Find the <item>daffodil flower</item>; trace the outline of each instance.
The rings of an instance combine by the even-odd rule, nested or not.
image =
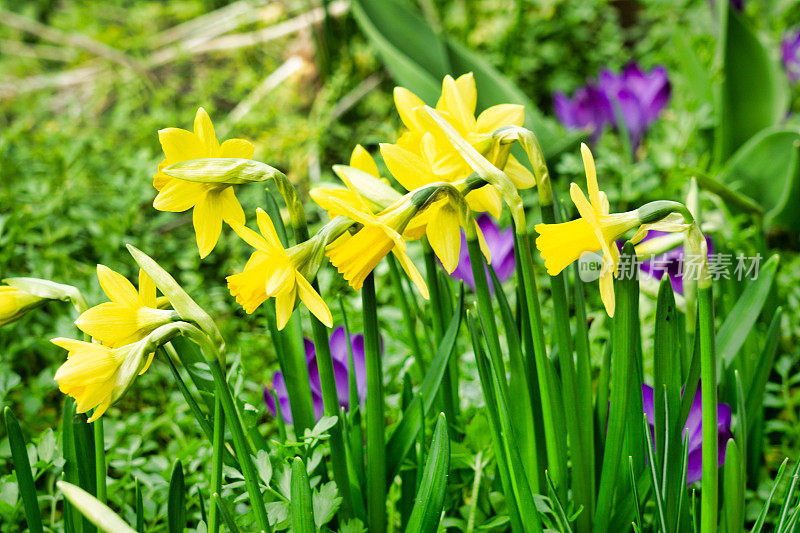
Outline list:
[[[486,155],[491,146],[492,134],[498,129],[509,126],[521,126],[524,121],[524,107],[516,104],[501,104],[488,108],[476,118],[477,90],[472,72],[455,79],[448,75],[444,78],[441,95],[435,108],[455,128],[457,132],[482,154]],[[423,110],[425,103],[411,91],[398,86],[394,92],[394,100],[402,122],[408,129],[398,141],[397,145],[427,160],[432,171],[428,182],[439,181],[452,182],[466,177],[473,171]],[[467,200],[474,211],[487,211],[499,219],[502,209],[502,202],[498,193],[493,187],[485,186],[467,195]],[[505,161],[491,161],[500,166],[519,189],[532,187],[535,183],[534,176],[510,154]]]
[[[613,281],[620,261],[620,254],[615,242],[631,229],[639,228],[630,241],[635,244],[646,236],[648,230],[685,231],[688,227],[682,215],[674,212],[681,205],[674,202],[654,202],[635,210],[622,213],[611,213],[606,194],[599,190],[594,159],[588,147],[582,143],[581,150],[586,174],[589,197],[588,201],[579,185],[571,183],[570,195],[581,217],[565,223],[536,225],[535,230],[539,235],[535,242],[542,255],[548,274],[555,276],[585,253],[602,250],[603,264],[599,280],[601,297],[608,315],[613,318],[615,310],[615,301]],[[683,207],[682,211],[689,212]]]
[[[128,279],[104,265],[97,265],[97,274],[101,287],[110,301],[91,308],[81,314],[75,323],[80,330],[109,348],[117,348],[137,342],[148,335],[158,327],[169,323],[177,318],[177,314],[170,310],[160,309],[156,293],[156,286],[144,271],[139,270],[139,286],[138,291]],[[151,364],[154,354],[150,353],[141,371],[145,372]]]
[[[406,244],[401,234],[417,210],[409,195],[401,197],[381,212],[375,214],[364,198],[357,191],[344,173],[340,173],[339,177],[344,181],[350,194],[325,197],[317,193],[315,200],[326,209],[331,217],[345,216],[356,222],[360,223],[363,227],[353,235],[344,234],[331,244],[326,253],[331,262],[355,290],[360,290],[366,277],[390,251],[395,255],[406,273],[416,285],[423,297],[428,298],[428,289],[421,275],[405,251]]]
[[[257,222],[261,235],[243,225],[232,223],[232,228],[246,242],[255,249],[242,272],[227,277],[228,287],[231,293],[248,314],[252,313],[268,298],[275,297],[278,329],[283,329],[291,316],[298,297],[319,320],[328,327],[332,327],[332,317],[329,309],[321,297],[299,270],[307,258],[306,247],[299,245],[288,250],[284,249],[271,220],[265,211],[259,208],[257,212]]]
[[[94,408],[94,411],[88,422],[96,421],[108,408],[113,403],[123,395],[147,363],[145,359],[141,342],[112,349],[104,345],[65,338],[54,338],[51,342],[68,351],[67,361],[56,371],[55,378],[61,391],[76,399],[76,412],[83,413]]]
[[[20,289],[9,286],[0,286],[0,326],[6,325],[19,319],[27,312],[43,303],[45,299],[28,293]]]
[[[205,183],[189,181],[168,176],[162,170],[171,165],[188,160],[208,158],[234,158],[251,159],[254,151],[254,145],[248,141],[240,139],[230,139],[220,144],[216,137],[211,119],[203,108],[199,108],[194,121],[194,132],[176,128],[159,129],[159,139],[166,158],[160,163],[152,183],[159,192],[153,203],[155,208],[162,211],[181,212],[193,208],[193,221],[200,258],[206,257],[214,248],[220,235],[223,221],[229,224],[245,224],[245,216],[231,185],[222,183]]]

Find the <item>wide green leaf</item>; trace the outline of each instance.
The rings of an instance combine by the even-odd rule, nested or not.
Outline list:
[[[786,114],[788,102],[788,83],[786,77],[771,56],[768,50],[738,12],[733,9],[727,9],[726,34],[724,40],[724,78],[722,84],[719,116],[721,121],[720,130],[720,154],[723,160],[732,154],[750,138],[764,128],[778,124]]]

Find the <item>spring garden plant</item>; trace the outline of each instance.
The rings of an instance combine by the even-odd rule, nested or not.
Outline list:
[[[158,250],[127,249],[139,269],[138,286],[102,264],[96,276],[109,301],[90,307],[76,288],[41,279],[10,277],[0,289],[0,324],[10,323],[53,300],[69,300],[76,309],[79,338],[52,338],[67,354],[54,379],[66,397],[63,419],[85,414],[84,423],[64,425],[63,530],[146,531],[141,495],[137,492],[135,523],[128,525],[107,500],[103,420],[111,405],[136,388],[136,379],[158,359],[187,367],[189,380],[174,370],[175,381],[213,450],[200,516],[186,517],[182,464],[173,469],[166,520],[171,531],[181,531],[188,521],[208,531],[435,531],[448,526],[459,530],[570,531],[656,530],[661,531],[742,531],[748,417],[757,410],[766,375],[719,356],[732,352],[728,336],[721,350],[714,315],[714,287],[693,184],[687,203],[664,199],[616,213],[600,186],[591,149],[579,146],[587,182],[569,186],[570,203],[556,200],[544,154],[534,131],[524,128],[524,107],[510,103],[490,107],[475,117],[477,93],[473,74],[445,78],[435,109],[401,86],[393,94],[405,129],[398,140],[378,146],[387,175],[367,149],[356,144],[348,165],[333,166],[342,184],[311,189],[310,196],[329,220],[310,230],[302,198],[283,172],[253,159],[254,145],[238,138],[219,142],[208,114],[199,108],[192,131],[169,127],[158,132],[165,157],[153,176],[156,210],[191,211],[199,255],[208,257],[221,238],[240,238],[254,249],[245,266],[225,279],[231,296],[271,337],[281,368],[263,394],[278,428],[267,440],[250,421],[227,376],[226,345],[214,321],[158,262]],[[641,327],[639,308],[640,283],[623,269],[637,259],[652,260],[676,246],[698,261],[695,276],[683,275],[677,300],[671,273],[658,283],[654,329]],[[5,419],[29,530],[43,531],[31,467],[14,414],[6,407]],[[592,355],[584,292],[598,290],[582,282],[576,264],[591,252],[601,257],[597,286],[608,319],[595,326],[609,329],[604,353]],[[400,336],[409,350],[399,406],[387,403],[382,337]],[[361,297],[362,332],[351,332],[355,312],[334,304],[318,281],[320,270],[333,267]],[[382,320],[375,288],[387,283],[402,313],[401,325]],[[260,187],[268,188],[263,206],[247,217],[235,194],[239,187]],[[466,358],[476,370],[482,400],[468,407],[458,393],[472,377],[460,367]],[[800,514],[790,492],[778,514],[779,531],[791,531]],[[770,364],[780,309],[762,349],[761,364]],[[483,424],[489,440],[482,447],[467,435],[471,424]],[[720,385],[733,388],[734,406],[718,402]],[[507,211],[512,227],[501,231],[486,213],[500,219]],[[771,508],[769,497],[754,529],[759,530]],[[592,375],[592,357],[603,359],[599,376]],[[460,460],[470,446],[476,454],[474,464]],[[547,277],[537,276],[536,255],[541,256]],[[385,260],[389,276],[378,275],[375,268]],[[776,257],[763,270],[774,272]]]

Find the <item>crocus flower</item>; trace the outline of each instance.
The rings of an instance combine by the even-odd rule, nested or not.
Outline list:
[[[782,41],[781,52],[783,65],[789,78],[792,82],[796,82],[800,80],[800,31],[795,31],[785,35]]]
[[[343,327],[337,327],[330,337],[330,347],[333,363],[334,373],[340,406],[349,411],[349,359],[347,339]],[[304,338],[307,365],[309,373],[314,411],[317,421],[323,416],[323,405],[321,385],[317,364],[315,347],[312,341]],[[366,393],[366,371],[364,339],[362,334],[350,335],[357,394],[360,402],[364,400]],[[276,392],[284,421],[292,424],[292,416],[285,381],[281,372],[277,371],[273,376],[271,388]],[[278,416],[274,399],[270,388],[264,388],[264,400],[269,410],[274,416]]]
[[[491,216],[487,214],[482,214],[477,217],[476,221],[482,233],[489,251],[493,267],[498,278],[502,282],[510,278],[515,270],[514,239],[513,228],[501,229]],[[451,274],[451,277],[462,280],[474,290],[475,282],[467,248],[465,235],[462,230],[461,237],[461,245],[457,267]],[[492,292],[494,287],[489,280],[489,287]],[[487,269],[487,280],[489,279]]]
[[[683,435],[688,441],[687,484],[693,483],[701,479],[702,473],[702,410],[701,389],[699,385],[684,428]],[[717,415],[718,425],[718,465],[724,464],[727,441],[732,437],[731,428],[731,409],[729,405],[719,402]],[[655,418],[654,395],[653,388],[642,383],[643,407],[650,426],[651,436],[654,432]]]
[[[652,124],[669,101],[671,88],[666,71],[661,65],[645,73],[636,63],[629,63],[619,75],[605,69],[601,71],[596,82],[590,80],[585,87],[578,89],[571,99],[558,91],[554,96],[554,106],[557,116],[565,126],[573,128],[587,128],[591,130],[595,141],[605,126],[610,125],[619,131],[618,116],[622,117],[634,149],[638,146],[647,128]]]
[[[684,293],[683,280],[683,274],[686,268],[684,246],[682,245],[640,263],[640,269],[643,273],[647,274],[659,280],[666,274],[668,275],[674,292],[681,295]],[[647,235],[641,242],[669,235],[666,231],[650,230]],[[710,238],[706,235],[708,254],[713,255],[713,246]]]

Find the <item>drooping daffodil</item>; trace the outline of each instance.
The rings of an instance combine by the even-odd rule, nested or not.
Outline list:
[[[299,270],[308,258],[307,248],[300,245],[286,250],[283,246],[268,214],[260,208],[257,211],[257,222],[261,235],[241,224],[231,224],[234,231],[246,242],[255,249],[242,272],[227,277],[228,287],[231,293],[248,314],[252,313],[268,298],[275,297],[278,330],[283,329],[290,318],[298,298],[307,306],[310,312],[328,327],[332,327],[332,316],[327,304]]]
[[[26,292],[18,288],[4,285],[0,287],[0,326],[6,325],[19,319],[29,311],[44,303],[45,299]]]
[[[243,210],[236,197],[232,185],[223,183],[204,183],[171,177],[164,173],[163,169],[180,162],[196,159],[211,158],[234,158],[251,159],[255,149],[251,142],[241,139],[229,139],[220,144],[216,137],[213,125],[209,116],[203,108],[199,108],[196,114],[193,132],[178,128],[166,128],[158,131],[160,142],[166,158],[158,165],[158,169],[153,179],[153,185],[159,192],[153,203],[155,208],[162,211],[179,212],[193,209],[193,221],[200,257],[204,258],[214,249],[221,233],[222,223],[245,225],[245,216]]]

